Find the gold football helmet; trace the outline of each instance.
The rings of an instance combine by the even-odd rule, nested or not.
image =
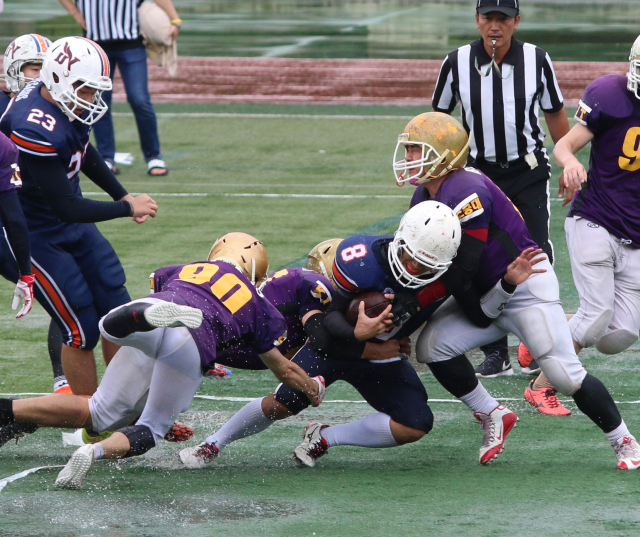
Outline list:
[[[470,139],[463,126],[459,121],[447,114],[436,112],[431,112],[418,115],[409,122],[398,138],[393,160],[393,167],[397,185],[401,186],[408,182],[414,185],[418,185],[443,176],[453,170],[461,168],[465,165],[468,156]],[[406,161],[406,147],[413,145],[418,145],[422,147],[421,158],[410,162]]]
[[[209,253],[208,261],[219,260],[228,262],[234,265],[250,279],[253,284],[257,286],[265,279],[268,272],[268,258],[266,250],[261,241],[248,234],[240,232],[231,232],[216,240]]]
[[[314,247],[308,254],[307,259],[306,268],[314,271],[323,275],[331,281],[335,287],[335,282],[333,278],[333,274],[332,267],[339,244],[344,240],[340,238],[336,238],[323,241]]]
[[[628,80],[627,85],[628,90],[632,92],[640,100],[640,36],[638,36],[631,49],[629,59],[630,62],[629,71],[627,75]]]

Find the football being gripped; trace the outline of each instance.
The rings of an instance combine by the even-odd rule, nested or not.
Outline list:
[[[360,302],[364,302],[365,306],[365,312],[368,317],[373,318],[378,317],[387,307],[392,302],[384,296],[384,294],[378,291],[369,291],[358,295],[350,303],[345,315],[348,322],[353,325],[357,323],[359,307]]]

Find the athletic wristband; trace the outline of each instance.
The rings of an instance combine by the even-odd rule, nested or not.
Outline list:
[[[182,19],[178,18],[170,21],[172,25],[176,26],[179,28],[181,28],[182,24]]]
[[[508,292],[503,286],[501,279],[493,288],[480,298],[481,309],[487,317],[494,319],[498,317],[515,291],[515,286],[512,285],[505,282],[506,286],[513,287],[513,292]]]

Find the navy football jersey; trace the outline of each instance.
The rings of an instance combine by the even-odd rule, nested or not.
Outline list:
[[[333,275],[339,290],[344,294],[353,295],[368,291],[375,291],[384,292],[389,288],[395,293],[410,293],[416,295],[424,288],[412,289],[406,288],[397,281],[393,275],[388,260],[388,248],[393,240],[393,236],[380,236],[354,235],[343,240],[338,247],[333,267]],[[443,302],[444,298],[424,307],[421,311],[398,329],[378,337],[378,339],[401,338],[409,335],[420,327]]]
[[[0,121],[0,130],[15,143],[22,155],[26,153],[61,162],[65,168],[74,194],[81,196],[81,190],[79,184],[79,173],[88,143],[91,127],[78,121],[71,122],[58,106],[46,100],[40,95],[41,81],[37,79],[28,84],[16,95]],[[23,210],[32,227],[47,223],[57,224],[58,220],[26,168],[22,165],[21,170],[23,185],[20,194]]]
[[[10,93],[5,91],[0,91],[0,117],[3,115],[6,110],[11,100]]]
[[[161,268],[156,271],[154,277],[155,298],[200,309],[203,313],[203,323],[198,329],[189,329],[199,350],[202,365],[206,369],[216,361],[218,354],[229,348],[243,344],[249,346],[255,353],[262,354],[283,343],[286,338],[286,327],[283,316],[256,289],[246,277],[231,264],[221,261],[203,261],[182,265],[175,265]]]

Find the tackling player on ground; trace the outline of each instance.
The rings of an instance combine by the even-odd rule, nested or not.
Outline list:
[[[548,378],[561,393],[572,396],[578,408],[603,430],[616,453],[619,469],[635,469],[640,467],[640,448],[623,421],[611,396],[603,384],[584,369],[575,352],[566,318],[559,300],[559,286],[551,264],[546,259],[538,265],[547,270],[534,276],[515,289],[511,298],[499,307],[500,313],[487,328],[480,328],[471,322],[456,300],[450,298],[433,316],[419,338],[416,349],[418,361],[427,363],[436,377],[450,393],[459,398],[477,414],[484,414],[498,404],[477,380],[472,366],[463,353],[513,332],[526,344]],[[460,274],[460,279],[443,279],[442,283],[449,293],[466,281],[471,281],[484,295],[484,303],[501,302],[500,290],[492,291],[492,286],[522,247],[533,245],[521,216],[505,195],[481,172],[472,168],[463,168],[468,141],[462,125],[452,117],[438,113],[420,114],[409,123],[399,138],[394,165],[397,180],[407,180],[419,186],[412,200],[412,205],[428,198],[448,204],[456,212],[465,228],[466,245],[461,245],[458,257],[464,254],[456,271],[449,271],[450,275]],[[406,155],[397,155],[402,148]],[[509,414],[505,413],[503,419],[508,420]]]
[[[256,352],[279,380],[305,393],[312,404],[319,405],[325,390],[321,378],[311,379],[296,365],[284,358],[277,348],[286,338],[286,327],[282,315],[255,289],[254,284],[265,277],[267,269],[266,252],[260,241],[247,234],[228,234],[214,244],[210,261],[165,267],[156,271],[156,280],[162,284],[153,295],[129,303],[110,312],[100,323],[101,332],[108,339],[122,347],[109,365],[98,390],[91,399],[65,394],[13,401],[0,398],[0,425],[5,426],[15,421],[27,421],[45,426],[90,427],[98,431],[118,429],[112,436],[98,443],[85,445],[76,451],[55,482],[58,487],[80,489],[93,462],[101,458],[118,458],[140,455],[151,449],[163,438],[179,414],[188,408],[203,378],[203,373],[216,361],[218,351],[244,342]]]

